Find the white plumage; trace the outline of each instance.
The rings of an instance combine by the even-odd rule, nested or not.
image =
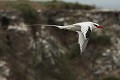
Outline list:
[[[45,25],[48,26],[53,26],[57,27],[61,29],[64,29],[74,31],[78,33],[79,34],[78,43],[80,45],[80,49],[81,53],[84,52],[85,49],[87,45],[90,35],[90,34],[92,31],[93,30],[97,28],[103,28],[103,27],[98,25],[97,23],[89,22],[80,22],[82,23],[77,23],[70,25],[65,26],[51,25]]]

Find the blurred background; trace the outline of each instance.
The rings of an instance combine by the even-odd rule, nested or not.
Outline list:
[[[26,0],[0,0],[0,80],[120,80],[120,9],[119,0],[62,0],[30,0],[32,1]],[[86,21],[90,21],[95,22],[103,26],[105,26],[104,29],[95,30],[91,35],[88,45],[85,51],[81,56],[78,43],[78,34],[74,32],[65,30],[61,30],[57,28],[53,27],[46,27],[42,25],[34,25],[37,24],[41,24],[62,25],[66,25]]]

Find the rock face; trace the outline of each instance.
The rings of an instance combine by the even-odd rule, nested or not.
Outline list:
[[[8,62],[9,65],[8,66],[10,70],[10,74],[8,78],[8,80],[25,80],[27,79],[32,80],[36,80],[41,78],[44,80],[48,80],[44,74],[45,71],[44,70],[46,70],[50,68],[55,67],[52,69],[53,71],[50,70],[51,73],[55,73],[54,70],[58,70],[59,71],[56,66],[56,68],[55,69],[56,64],[56,60],[62,56],[62,54],[65,54],[65,52],[61,44],[51,35],[50,34],[48,30],[43,26],[35,27],[36,28],[34,32],[35,32],[35,34],[31,33],[33,32],[31,27],[29,27],[23,23],[18,24],[20,25],[12,25],[8,26],[8,29],[4,30],[1,27],[1,33],[0,35],[2,39],[1,40],[2,45],[0,48],[2,52],[1,55],[1,59],[2,57],[4,61]],[[4,65],[3,67],[5,68]],[[43,72],[40,71],[42,71],[43,69]],[[2,75],[1,78],[2,80]],[[9,74],[8,72],[7,74]],[[2,66],[2,63],[1,64]]]
[[[10,69],[8,67],[6,62],[1,60],[0,63],[0,80],[7,80],[6,77],[8,77],[10,73]]]
[[[92,37],[84,54],[82,55],[79,54],[79,46],[75,46],[77,45],[77,35],[73,32],[58,29],[53,27],[37,26],[29,26],[22,22],[11,24],[5,30],[1,25],[0,30],[0,80],[82,80],[88,80],[99,79],[105,76],[114,75],[119,76],[120,63],[119,65],[120,57],[120,34],[119,29],[120,31],[119,16],[118,12],[103,12],[103,11],[98,13],[93,11],[78,11],[71,10],[69,11],[52,11],[42,12],[42,10],[39,14],[43,16],[38,16],[46,22],[46,24],[58,24],[62,25],[67,24],[71,24],[76,22],[87,21],[93,21],[105,26],[105,30],[101,30],[95,31],[95,37]],[[96,42],[97,39],[100,42]]]

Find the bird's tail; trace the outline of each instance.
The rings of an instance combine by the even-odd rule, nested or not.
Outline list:
[[[46,26],[57,27],[57,28],[62,29],[70,30],[73,26],[69,25],[62,26],[56,25],[43,25]]]
[[[61,29],[67,29],[66,26],[55,26]]]
[[[60,29],[66,29],[66,26],[62,26],[56,25],[42,25],[44,26],[48,27],[46,26],[51,27],[56,27]]]
[[[26,25],[29,26],[39,26],[52,27],[56,27],[62,29],[70,30],[73,26],[71,25],[60,26],[58,25],[52,25],[40,24],[35,24],[31,25]]]

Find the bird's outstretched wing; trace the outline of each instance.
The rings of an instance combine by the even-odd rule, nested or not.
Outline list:
[[[83,33],[81,31],[77,31],[78,35],[79,33],[78,43],[80,46],[81,53],[84,52],[85,49],[87,45],[89,39],[87,39],[85,38]]]

